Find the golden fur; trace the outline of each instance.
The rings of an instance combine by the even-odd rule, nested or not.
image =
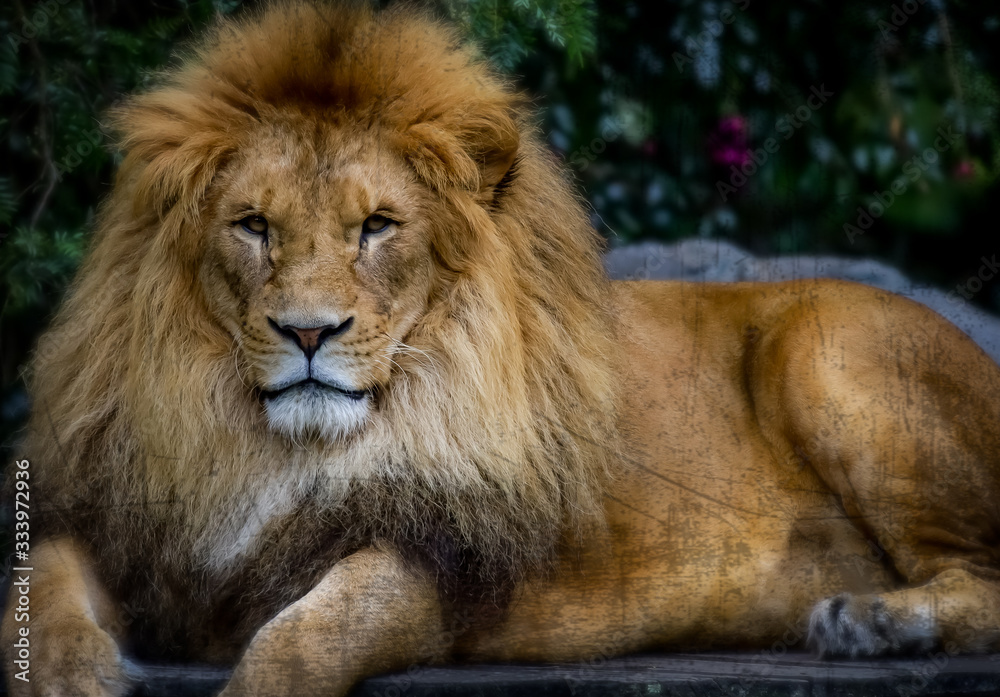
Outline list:
[[[1000,648],[1000,522],[994,502],[1000,490],[1000,370],[966,337],[927,309],[887,293],[831,281],[720,285],[609,283],[601,270],[599,243],[581,205],[523,112],[523,100],[441,24],[411,9],[280,2],[245,20],[225,20],[152,90],[127,100],[112,115],[126,157],[98,222],[93,247],[31,366],[33,413],[22,453],[32,462],[34,683],[10,683],[15,695],[74,689],[86,695],[122,694],[126,685],[119,648],[144,656],[240,661],[224,695],[344,694],[362,677],[432,659],[575,660],[641,649],[785,646],[808,641],[823,655],[877,655],[941,647],[952,653]],[[1,632],[8,658],[19,620],[8,611]]]
[[[326,560],[378,538],[419,546],[448,574],[465,574],[492,593],[548,560],[565,526],[596,511],[614,452],[615,393],[607,359],[614,351],[610,317],[599,309],[607,285],[600,271],[596,239],[575,197],[528,125],[517,120],[518,97],[467,50],[453,51],[456,35],[405,8],[377,15],[359,8],[275,5],[261,18],[223,24],[156,88],[124,103],[113,115],[125,156],[111,197],[104,206],[91,252],[33,363],[30,389],[36,406],[25,451],[33,462],[60,464],[39,468],[36,485],[40,501],[61,512],[50,521],[84,537],[103,561],[112,587],[127,595],[135,568],[150,568],[155,579],[201,571],[194,598],[143,597],[143,607],[199,600],[207,611],[218,601],[211,587],[277,594],[276,600],[252,612],[254,625],[309,586],[312,574],[290,584],[287,567],[312,560],[254,549],[231,555],[225,569],[217,557],[245,525],[262,490],[292,500],[317,499],[315,515],[346,525],[340,533],[314,525],[286,543],[303,550],[322,536]],[[267,430],[255,395],[241,380],[247,358],[209,311],[212,301],[199,281],[211,206],[210,185],[243,163],[237,155],[269,125],[291,119],[301,132],[364,130],[388,141],[424,182],[434,221],[426,254],[435,260],[428,309],[393,361],[395,368],[379,396],[378,412],[363,432],[343,441],[298,444]],[[481,171],[516,148],[519,160],[494,201],[483,191]],[[288,535],[294,520],[270,524],[265,535]],[[246,585],[266,562],[269,577]]]

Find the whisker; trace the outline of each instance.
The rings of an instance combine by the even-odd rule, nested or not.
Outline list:
[[[248,389],[252,389],[252,386],[249,384],[240,370],[240,353],[236,350],[238,347],[238,341],[236,336],[233,337],[230,349],[233,356],[235,372],[243,385]]]
[[[413,357],[419,355],[427,360],[427,364],[421,364],[424,368],[431,367],[429,368],[439,369],[439,366],[433,356],[425,350],[412,346],[392,337],[387,333],[383,332],[383,335],[392,342],[394,348]]]
[[[385,355],[376,357],[381,360],[386,361],[390,363],[395,366],[401,372],[405,372],[402,366],[399,364],[389,356]],[[380,365],[385,365],[385,363],[380,363]]]

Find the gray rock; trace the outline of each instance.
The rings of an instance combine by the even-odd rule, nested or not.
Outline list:
[[[716,240],[689,239],[670,245],[650,242],[616,248],[608,252],[605,258],[605,266],[612,278],[631,280],[663,280],[672,279],[698,281],[778,281],[806,278],[824,277],[856,281],[894,292],[926,305],[946,318],[975,340],[996,362],[1000,363],[1000,319],[974,306],[956,294],[913,282],[897,270],[880,262],[829,256],[771,257],[759,258],[728,242]]]

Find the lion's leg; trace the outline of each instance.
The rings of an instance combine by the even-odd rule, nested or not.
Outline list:
[[[785,351],[784,403],[790,405],[783,429],[804,459],[825,481],[868,544],[908,588],[894,593],[831,598],[819,604],[812,615],[812,640],[827,653],[856,655],[921,649],[933,644],[965,652],[1000,647],[1000,558],[996,538],[1000,517],[997,501],[1000,491],[1000,369],[968,339],[930,310],[887,297],[885,310],[861,303],[865,313],[854,319],[829,308],[821,315],[822,343],[809,328],[788,338],[811,349]]]
[[[86,554],[73,540],[63,538],[44,542],[32,548],[29,572],[15,572],[0,635],[3,647],[8,688],[11,695],[46,695],[101,697],[123,695],[128,687],[116,639],[114,603],[95,577]],[[27,681],[18,678],[21,648],[14,644],[27,638]]]
[[[950,654],[1000,650],[1000,588],[995,584],[981,579],[962,569],[948,569],[923,586],[881,594],[861,595],[842,594],[823,601],[816,606],[810,619],[808,642],[820,655],[845,656],[874,655],[923,651],[941,647]]]
[[[281,612],[257,633],[237,666],[232,679],[223,692],[224,697],[299,695],[321,695],[331,697],[344,694],[361,678],[438,658],[443,650],[442,611],[433,579],[406,566],[396,552],[372,548],[355,553],[336,564],[308,594]]]

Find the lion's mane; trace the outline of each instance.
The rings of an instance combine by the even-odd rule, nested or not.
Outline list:
[[[559,167],[523,114],[523,100],[444,25],[410,8],[375,13],[363,5],[278,3],[244,19],[223,21],[151,90],[125,101],[111,114],[124,156],[113,190],[102,208],[91,249],[51,329],[40,339],[29,378],[33,412],[26,440],[47,534],[73,533],[91,545],[107,581],[149,622],[145,630],[158,650],[196,650],[198,632],[250,630],[301,593],[336,559],[367,544],[395,544],[417,562],[430,565],[453,596],[500,602],[523,575],[543,568],[560,542],[600,519],[601,499],[618,454],[614,319],[610,316],[597,236]],[[240,378],[241,355],[232,338],[211,319],[197,273],[205,236],[200,223],[212,201],[212,180],[231,160],[249,127],[291,113],[379,131],[435,193],[438,204],[432,249],[437,269],[429,310],[406,341],[418,350],[404,354],[370,424],[344,442],[291,444],[265,427],[259,404]],[[484,193],[481,180],[498,153],[514,149],[517,161],[493,190]]]

